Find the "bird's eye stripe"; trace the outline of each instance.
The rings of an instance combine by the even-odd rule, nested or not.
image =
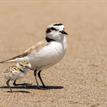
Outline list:
[[[52,30],[59,31],[53,27],[49,28]]]
[[[57,31],[59,31],[53,27],[49,28],[46,30],[46,33],[50,33],[52,30]]]
[[[54,24],[54,26],[59,26],[64,25],[60,23],[58,24]]]

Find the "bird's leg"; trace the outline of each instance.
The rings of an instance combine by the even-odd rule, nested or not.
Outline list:
[[[10,79],[6,81],[6,83],[12,93],[12,90],[9,84],[10,80]]]
[[[17,78],[13,83],[14,86],[24,86],[25,88],[30,85],[32,84],[23,83],[19,84],[16,83]]]
[[[37,78],[37,69],[34,70],[34,75],[36,82],[36,83],[39,88],[39,84]]]
[[[43,88],[45,88],[46,87],[41,77],[41,69],[38,73],[38,76],[42,84]]]
[[[16,81],[16,79],[13,83],[14,86],[17,86]]]

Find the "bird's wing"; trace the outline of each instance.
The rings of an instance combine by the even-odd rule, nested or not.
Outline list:
[[[34,45],[28,49],[23,52],[23,53],[16,56],[3,61],[0,61],[0,63],[11,62],[11,61],[14,62],[16,58],[17,59],[18,59],[28,56],[30,54],[37,52],[43,47],[49,44],[47,42],[43,40],[44,41],[41,41],[35,45]]]

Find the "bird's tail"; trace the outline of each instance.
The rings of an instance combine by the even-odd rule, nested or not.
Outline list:
[[[14,57],[9,59],[1,61],[0,60],[0,64],[5,63],[12,63],[24,61],[27,59],[23,58],[18,58]]]

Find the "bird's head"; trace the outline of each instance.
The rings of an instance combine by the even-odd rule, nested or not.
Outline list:
[[[52,24],[47,27],[46,34],[46,39],[48,42],[53,40],[54,41],[60,41],[64,36],[69,35],[63,30],[65,30],[64,25],[60,23],[56,24]]]

